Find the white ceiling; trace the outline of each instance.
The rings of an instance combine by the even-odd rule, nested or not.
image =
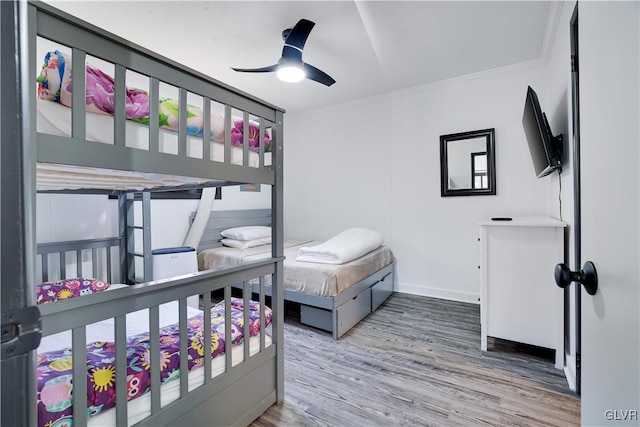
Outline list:
[[[548,40],[547,22],[553,23],[554,2],[540,1],[232,1],[126,1],[46,1],[60,9],[284,109],[289,113],[295,113],[518,63],[543,58]],[[303,60],[330,74],[337,82],[330,88],[308,80],[298,83],[283,83],[273,73],[236,73],[229,67],[254,68],[275,64],[280,57],[283,44],[282,31],[293,26],[301,17],[316,22],[304,48]]]

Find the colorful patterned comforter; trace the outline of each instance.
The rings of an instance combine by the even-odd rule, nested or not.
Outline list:
[[[37,79],[38,85],[38,97],[42,99],[57,102],[68,107],[72,106],[71,58],[57,50],[46,54],[40,75]],[[93,113],[113,115],[115,102],[115,86],[114,79],[99,69],[88,64],[86,64],[86,110]],[[126,119],[149,125],[149,97],[146,91],[134,88],[126,88],[125,100],[126,104]],[[179,101],[169,98],[160,98],[159,103],[159,123],[161,128],[177,131],[179,124]],[[203,111],[199,107],[187,105],[187,135],[203,137]],[[224,143],[224,117],[222,113],[213,111],[210,115],[210,139],[219,143]],[[232,146],[243,146],[243,120],[232,118],[231,141]],[[259,151],[259,138],[260,128],[258,123],[249,121],[249,149]],[[270,138],[266,130],[264,134],[265,152],[270,152]]]
[[[72,397],[73,389],[71,348],[37,354],[38,414],[38,425],[43,427],[64,426],[72,426]],[[115,406],[115,346],[113,342],[95,342],[87,345],[87,414],[88,418]],[[149,335],[145,333],[127,338],[127,380],[128,400],[134,399],[150,389],[150,350]],[[160,329],[160,349],[161,383],[180,378],[179,361],[179,325],[175,324]],[[204,322],[202,313],[187,320],[188,340],[188,371],[204,366],[204,337],[203,330]],[[212,358],[225,353],[225,333],[224,300],[211,308],[211,326]],[[243,299],[232,298],[232,310],[231,341],[233,345],[241,343],[244,337],[244,328]],[[258,334],[260,329],[260,305],[252,301],[250,305],[250,332],[252,336]],[[265,307],[266,326],[270,324],[272,312],[269,307]]]

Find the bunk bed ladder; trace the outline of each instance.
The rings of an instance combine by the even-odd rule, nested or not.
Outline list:
[[[146,282],[152,280],[151,238],[150,225],[150,192],[143,192],[139,193],[129,193],[120,195],[120,200],[119,207],[121,211],[120,233],[122,238],[120,254],[121,254],[121,269],[125,283],[133,284]],[[141,224],[136,224],[136,202],[141,203],[142,215],[142,220]],[[142,265],[141,269],[136,267]]]

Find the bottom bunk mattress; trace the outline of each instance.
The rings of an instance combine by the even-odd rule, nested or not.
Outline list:
[[[72,425],[72,377],[71,332],[66,331],[43,338],[37,353],[38,404],[38,426],[53,426]],[[89,426],[115,426],[115,410],[108,410],[115,406],[115,364],[114,325],[113,318],[86,327],[87,349],[87,414]],[[151,396],[147,391],[150,387],[149,358],[148,310],[142,310],[127,314],[127,362],[128,420],[130,425],[146,418],[151,412]],[[178,302],[170,302],[160,306],[161,407],[180,397],[180,381],[172,381],[180,377],[179,358]],[[193,390],[204,383],[204,359],[203,311],[187,306],[188,366],[188,389]],[[217,357],[225,354],[225,335],[224,300],[211,308],[212,377],[225,372],[225,357]],[[243,300],[233,298],[231,303],[232,321],[232,367],[244,360]],[[251,335],[249,342],[251,356],[260,351],[260,306],[253,300],[250,304]],[[271,325],[271,310],[265,306],[265,326]],[[270,336],[265,336],[266,346],[271,344]]]
[[[288,240],[284,241],[284,288],[292,291],[325,297],[332,297],[373,274],[393,262],[393,254],[389,248],[383,245],[359,258],[343,264],[326,264],[295,261],[300,248],[318,245],[322,242],[313,241]],[[254,261],[271,256],[271,245],[262,245],[244,249],[231,248],[223,246],[201,251],[198,256],[199,269],[203,270]],[[268,285],[271,276],[266,276]]]

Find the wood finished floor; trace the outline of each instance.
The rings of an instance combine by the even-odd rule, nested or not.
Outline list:
[[[277,426],[409,426],[580,426],[580,401],[568,388],[562,371],[554,368],[551,357],[511,343],[489,341],[490,352],[480,352],[480,314],[478,305],[403,294],[393,294],[379,310],[370,315],[336,342],[329,334],[300,324],[294,310],[287,310],[285,329],[285,402],[272,407],[250,425],[254,427]]]

